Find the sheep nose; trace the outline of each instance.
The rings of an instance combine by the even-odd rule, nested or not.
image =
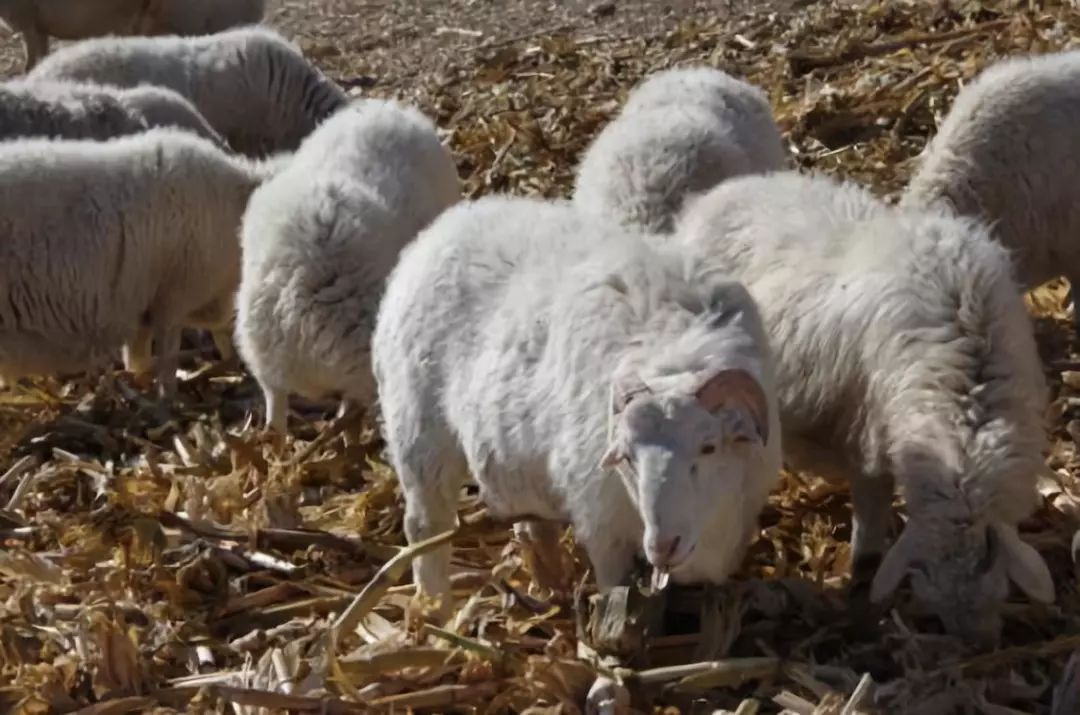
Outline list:
[[[675,565],[672,561],[682,539],[678,536],[666,539],[654,538],[649,541],[647,548],[647,553],[649,561],[656,567],[665,568]]]

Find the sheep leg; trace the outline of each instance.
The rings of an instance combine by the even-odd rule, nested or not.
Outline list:
[[[287,390],[262,385],[265,402],[265,411],[266,427],[280,434],[284,434],[287,430],[287,417],[289,405]]]
[[[176,394],[177,381],[176,376],[179,365],[179,356],[181,345],[182,332],[180,328],[170,327],[168,328],[160,328],[155,332],[154,339],[158,347],[157,377],[160,395],[164,398],[171,398]]]
[[[232,361],[235,356],[235,350],[231,331],[228,327],[212,330],[211,332],[213,340],[223,362],[227,362]]]
[[[890,475],[862,475],[852,481],[851,485],[853,506],[852,532],[853,578],[857,581],[872,578],[885,551],[891,519],[894,490],[894,478]]]
[[[133,339],[124,345],[122,349],[122,355],[125,370],[134,374],[145,373],[151,369],[152,355],[152,340],[153,336],[150,331],[140,328]]]
[[[513,531],[526,549],[531,560],[531,570],[535,582],[542,587],[556,593],[567,592],[567,574],[564,568],[560,540],[562,529],[561,525],[548,521],[515,522]]]
[[[445,488],[432,488],[428,485],[408,492],[406,496],[406,507],[404,524],[406,537],[411,545],[455,528],[456,523],[457,490]],[[452,551],[450,545],[445,545],[417,558],[413,563],[413,576],[419,592],[429,597],[442,599],[439,610],[448,616],[451,603],[449,570]],[[407,475],[401,475],[403,485],[407,479]]]
[[[401,450],[392,450],[395,465],[406,501],[404,530],[409,543],[414,544],[455,528],[459,493],[467,474],[467,463],[448,434],[441,441],[431,432],[439,432],[433,427],[422,439]],[[452,546],[447,544],[417,558],[413,563],[413,576],[419,592],[433,598],[441,598],[440,613],[448,616],[452,602],[450,595],[450,565]],[[449,449],[440,449],[439,445],[454,446]]]

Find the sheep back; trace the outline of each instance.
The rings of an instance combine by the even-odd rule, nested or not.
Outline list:
[[[243,222],[243,274],[238,303],[237,343],[240,352],[265,390],[297,391],[312,398],[336,392],[367,402],[375,392],[370,373],[369,341],[384,280],[403,246],[438,213],[461,197],[461,187],[451,155],[440,143],[430,120],[414,109],[392,102],[362,99],[336,113],[303,143],[287,169],[261,187],[253,196]]]
[[[1006,59],[987,68],[959,93],[939,129],[923,153],[920,163],[900,203],[915,208],[939,204],[960,214],[984,219],[1014,256],[1022,283],[1029,288],[1061,274],[1080,280],[1080,249],[1074,239],[1080,231],[1080,206],[1073,187],[1080,179],[1080,135],[1074,130],[1080,120],[1080,50],[1054,54]]]
[[[93,39],[60,49],[44,60],[28,75],[31,80],[52,79],[132,87],[143,84],[167,87],[185,96],[237,152],[260,156],[276,151],[295,149],[318,124],[348,102],[343,91],[303,58],[299,50],[277,33],[263,27],[247,27],[205,36],[191,37],[172,36]]]
[[[206,141],[176,130],[159,129],[101,142],[24,139],[0,144],[0,212],[9,218],[3,224],[3,292],[0,325],[5,337],[0,343],[0,361],[9,372],[28,374],[81,368],[111,352],[144,326],[179,325],[190,315],[232,294],[239,277],[240,254],[236,232],[243,207],[255,181],[253,172]],[[52,357],[67,348],[71,361],[59,365]]]

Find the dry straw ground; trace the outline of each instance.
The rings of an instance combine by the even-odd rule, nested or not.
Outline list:
[[[155,402],[144,384],[120,373],[98,385],[50,379],[0,397],[0,570],[0,711],[25,712],[233,711],[354,712],[395,709],[578,712],[599,665],[579,640],[572,605],[531,589],[528,566],[506,528],[474,523],[455,541],[461,569],[455,619],[438,630],[411,610],[404,559],[400,499],[371,429],[330,419],[330,409],[297,409],[303,425],[285,445],[261,438],[249,419],[259,395],[251,380],[235,367],[210,362],[192,349],[176,403]],[[1067,48],[1080,31],[1080,12],[1061,2],[781,3],[751,10],[712,3],[566,3],[550,6],[532,1],[279,0],[272,19],[333,77],[358,91],[414,99],[448,130],[471,197],[494,191],[564,196],[578,153],[644,73],[672,65],[698,61],[740,74],[766,88],[800,166],[854,177],[887,194],[896,191],[957,88],[994,57]],[[1079,674],[1065,664],[1080,644],[1077,583],[1068,548],[1080,505],[1075,440],[1080,438],[1080,357],[1063,305],[1064,285],[1050,285],[1031,297],[1048,377],[1054,387],[1053,448],[1042,484],[1046,507],[1022,529],[1053,565],[1059,600],[1054,607],[1009,604],[1003,649],[990,653],[967,652],[904,598],[876,619],[851,610],[847,597],[849,506],[845,492],[808,475],[788,475],[761,519],[762,529],[738,580],[712,599],[706,634],[687,627],[652,643],[649,670],[621,672],[637,700],[694,712],[887,713],[1076,713]],[[0,69],[10,75],[18,65],[17,43],[5,42]],[[660,666],[698,661],[705,653],[719,662],[683,670]],[[461,503],[463,519],[479,511],[473,495]]]

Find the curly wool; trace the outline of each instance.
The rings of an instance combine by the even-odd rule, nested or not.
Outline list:
[[[142,132],[153,127],[174,127],[188,130],[224,148],[224,141],[189,102],[178,94],[165,88],[145,86],[127,89],[80,83],[42,81],[38,82],[11,82],[0,84],[0,138],[41,137],[72,139],[101,139]]]
[[[174,129],[154,129],[142,134],[103,141],[59,141],[24,139],[0,144],[0,231],[3,235],[4,294],[0,304],[0,371],[7,380],[21,375],[79,371],[99,365],[123,345],[145,360],[151,338],[157,338],[164,357],[162,373],[175,364],[181,326],[214,328],[228,323],[240,274],[240,248],[237,232],[249,195],[264,177],[264,169],[246,160],[231,157],[207,141]]]
[[[258,156],[294,149],[317,125],[347,103],[344,92],[304,58],[298,49],[277,33],[261,27],[248,27],[200,37],[160,37],[102,38],[84,41],[58,50],[37,66],[28,76],[33,81],[46,79],[88,82],[127,87],[149,84],[169,88],[186,97],[237,152]]]
[[[1035,480],[1046,438],[1041,418],[1048,396],[1030,322],[1006,252],[981,224],[940,213],[891,209],[859,186],[789,172],[726,181],[690,206],[676,235],[682,245],[709,253],[712,261],[746,282],[760,306],[777,353],[779,389],[786,455],[795,467],[851,481],[855,511],[853,542],[856,565],[873,562],[885,550],[895,477],[903,488],[912,517],[902,537],[928,567],[926,591],[948,626],[976,639],[997,629],[996,608],[1002,582],[988,582],[1003,554],[986,534],[1002,526],[1016,550],[1015,526],[1038,504]],[[1042,598],[1053,591],[1048,572],[1025,583]],[[1032,549],[1027,557],[1042,563]]]
[[[242,236],[244,257],[236,333],[237,348],[267,395],[267,423],[284,430],[289,391],[315,398],[337,393],[363,404],[375,396],[369,357],[369,342],[383,284],[402,247],[443,210],[461,197],[461,186],[451,154],[439,141],[433,123],[414,108],[383,100],[358,100],[331,117],[304,142],[288,168],[255,192],[244,218]]]
[[[696,482],[697,432],[666,433],[668,455],[686,467],[673,491],[657,473],[630,489],[617,475],[597,468],[621,421],[609,422],[614,392],[624,377],[650,384],[658,406],[693,403],[693,381],[721,366],[743,368],[763,387],[772,435],[778,431],[770,352],[756,309],[744,287],[671,253],[655,250],[644,240],[576,211],[568,202],[490,197],[449,209],[404,251],[388,282],[373,338],[373,358],[388,449],[406,497],[406,532],[412,543],[452,527],[459,487],[470,471],[490,512],[503,519],[535,518],[573,524],[577,541],[586,547],[600,588],[610,588],[627,575],[635,553],[650,548],[648,534],[691,527],[699,545],[673,579],[721,581],[737,566],[780,465],[780,441],[770,437],[764,450],[744,453],[725,445],[717,449],[717,472],[704,467]],[[448,551],[444,549],[416,563],[416,581],[430,595],[444,594],[448,585]],[[646,424],[668,424],[678,420],[654,419]]]
[[[699,67],[658,72],[633,90],[620,114],[596,137],[580,161],[575,182],[574,203],[580,208],[627,227],[655,233],[670,233],[686,201],[732,176],[783,169],[788,159],[768,103],[760,89],[718,70]]]

